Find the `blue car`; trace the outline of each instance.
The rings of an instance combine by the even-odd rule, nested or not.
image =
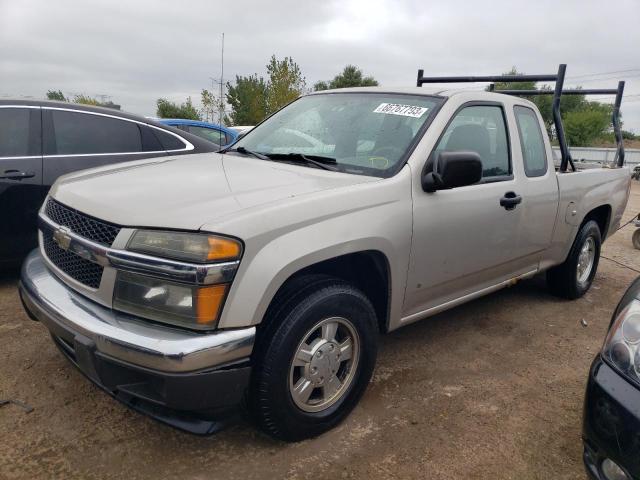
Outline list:
[[[234,142],[238,136],[238,132],[220,125],[201,121],[185,119],[159,119],[159,122],[183,130],[224,147]]]

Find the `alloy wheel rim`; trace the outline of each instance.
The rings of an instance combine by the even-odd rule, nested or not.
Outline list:
[[[360,353],[360,342],[357,332],[350,321],[342,317],[330,317],[322,320],[309,329],[298,346],[291,361],[289,376],[289,393],[296,406],[306,412],[319,412],[327,409],[344,397],[354,379],[358,365]]]
[[[592,272],[595,259],[595,242],[592,237],[588,237],[585,241],[580,251],[578,258],[577,272],[576,274],[578,283],[583,284],[587,282]]]

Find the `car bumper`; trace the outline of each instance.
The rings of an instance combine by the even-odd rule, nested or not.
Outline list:
[[[640,479],[640,389],[629,382],[602,360],[599,354],[592,364],[585,397],[583,427],[584,453],[583,458],[589,478],[600,480],[607,480],[601,469],[602,462],[608,458],[614,462],[625,471],[629,478]]]
[[[242,400],[249,382],[250,370],[249,361],[255,337],[255,327],[204,334],[159,325],[117,312],[89,300],[68,287],[47,268],[39,252],[34,250],[23,263],[19,289],[22,302],[29,316],[45,325],[62,353],[92,381],[113,396],[133,408],[179,428],[198,434],[207,434],[216,431]]]

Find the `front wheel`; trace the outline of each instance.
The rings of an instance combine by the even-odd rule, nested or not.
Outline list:
[[[377,347],[377,324],[375,311],[366,296],[356,288],[338,279],[325,276],[311,276],[297,281],[297,288],[288,289],[291,295],[282,296],[270,310],[254,358],[254,370],[249,400],[253,414],[261,428],[276,438],[288,441],[295,441],[316,436],[332,428],[345,418],[357,403],[368,385],[375,363]]]
[[[640,249],[640,228],[639,228],[635,230],[632,236],[632,241],[633,245],[636,249]]]
[[[565,262],[547,271],[547,281],[550,291],[557,296],[569,299],[576,299],[584,295],[589,289],[593,281],[598,267],[601,245],[601,236],[598,224],[594,221],[587,221],[580,229]]]

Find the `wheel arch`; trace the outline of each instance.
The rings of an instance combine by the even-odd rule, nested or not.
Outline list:
[[[600,230],[601,238],[603,242],[608,235],[608,230],[610,225],[612,210],[612,206],[608,204],[603,204],[590,210],[585,216],[578,229],[578,233],[583,225],[592,220],[596,222]]]
[[[387,332],[390,315],[391,299],[391,272],[389,260],[381,250],[369,249],[349,253],[328,258],[305,266],[290,274],[279,286],[277,290],[270,300],[265,316],[266,318],[270,307],[276,302],[289,283],[305,275],[322,274],[332,276],[348,282],[363,292],[373,304],[376,314],[380,332]]]

